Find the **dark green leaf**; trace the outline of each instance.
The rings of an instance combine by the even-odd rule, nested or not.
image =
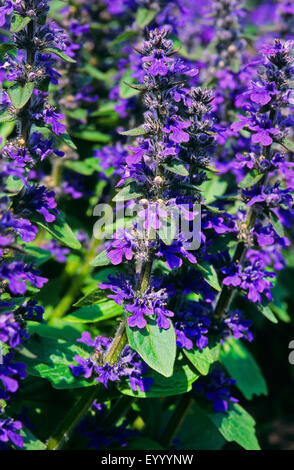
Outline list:
[[[154,319],[148,319],[146,327],[142,329],[136,328],[131,328],[127,323],[127,333],[130,346],[137,351],[144,361],[154,370],[166,377],[172,377],[176,353],[176,338],[174,329],[172,323],[168,330],[160,329]]]
[[[24,443],[23,450],[45,450],[47,445],[35,437],[27,427],[23,426],[23,427],[20,432],[20,433],[23,438]]]
[[[110,299],[105,301],[101,301],[98,303],[93,304],[82,307],[69,315],[65,316],[65,320],[73,323],[94,323],[114,318],[123,314],[123,308]]]
[[[258,365],[252,355],[242,343],[234,338],[229,338],[224,344],[221,351],[220,360],[227,370],[230,376],[235,380],[237,386],[246,398],[250,400],[255,395],[267,394],[267,388],[266,383]]]
[[[70,136],[66,133],[62,134],[59,134],[58,137],[67,145],[74,150],[77,150],[77,148],[75,144],[73,142]]]
[[[39,215],[38,213],[34,213],[31,218],[31,222],[35,223],[47,231],[55,238],[63,244],[73,249],[80,249],[81,245],[72,231],[70,227],[65,220],[64,216],[61,212],[53,222],[49,223],[44,220],[43,216]]]
[[[106,294],[105,290],[97,287],[96,287],[76,302],[73,306],[76,307],[93,306],[91,305],[96,304],[102,300],[105,300]]]
[[[217,291],[221,291],[221,288],[219,283],[217,274],[213,266],[207,262],[200,262],[196,264],[195,263],[195,268],[197,268],[201,273],[206,282]]]

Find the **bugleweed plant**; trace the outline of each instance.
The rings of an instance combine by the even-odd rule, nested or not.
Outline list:
[[[260,408],[272,397],[257,359],[264,337],[275,338],[273,329],[291,328],[291,317],[286,309],[292,294],[286,279],[293,269],[293,105],[294,101],[293,8],[291,2],[220,0],[192,2],[182,0],[145,2],[138,0],[86,1],[0,0],[1,152],[0,169],[0,449],[52,450],[67,449],[225,449],[259,450],[262,422],[255,422],[259,408],[246,402],[257,395]],[[280,359],[288,365],[287,353]],[[277,345],[285,351],[289,343]]]

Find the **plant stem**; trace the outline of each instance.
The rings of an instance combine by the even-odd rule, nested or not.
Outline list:
[[[169,447],[181,426],[187,414],[194,402],[194,399],[190,395],[184,394],[179,400],[171,417],[161,437],[160,442],[164,448]]]
[[[61,449],[70,436],[75,427],[76,427],[87,412],[95,399],[97,395],[98,391],[98,387],[94,386],[86,389],[80,399],[78,400],[57,429],[55,433],[51,436],[47,443],[47,450],[57,450]]]
[[[80,290],[80,289],[91,270],[91,266],[90,263],[100,242],[101,241],[93,237],[91,243],[90,248],[88,252],[83,265],[79,273],[73,280],[71,285],[69,289],[55,308],[52,313],[49,323],[55,318],[59,318],[65,315],[65,314],[74,302]]]

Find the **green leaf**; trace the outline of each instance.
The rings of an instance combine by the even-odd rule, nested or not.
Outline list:
[[[177,229],[177,225],[175,220],[173,216],[172,216],[167,219],[162,220],[161,226],[157,231],[158,234],[161,240],[167,245],[171,245],[175,238],[176,233]]]
[[[293,153],[294,151],[294,142],[292,142],[292,141],[288,139],[284,139],[282,143],[283,143],[283,144],[287,149],[288,150]]]
[[[0,123],[7,122],[15,121],[15,117],[14,117],[9,113],[5,111],[1,111],[3,112],[0,112]]]
[[[28,82],[23,86],[20,84],[16,84],[7,89],[7,92],[12,103],[15,108],[20,109],[24,107],[31,97],[35,86],[34,82]]]
[[[149,24],[155,17],[157,12],[155,10],[151,10],[146,8],[139,8],[137,12],[136,19],[136,24],[141,28],[143,28]]]
[[[98,171],[98,162],[97,158],[93,157],[89,157],[84,160],[76,161],[66,161],[64,165],[66,167],[70,169],[83,175],[88,176],[92,175],[95,171]]]
[[[163,167],[176,174],[183,176],[188,176],[189,174],[189,173],[184,164],[176,160],[174,160],[167,164],[168,163],[166,163],[162,165]]]
[[[20,15],[16,14],[14,14],[11,19],[11,24],[10,29],[11,33],[16,33],[22,30],[23,29],[30,23],[31,19],[30,17],[24,17]]]
[[[62,51],[59,49],[55,47],[47,47],[43,49],[43,52],[48,53],[54,54],[56,55],[63,60],[70,63],[77,63],[75,62],[77,61],[70,57]]]
[[[211,179],[208,179],[210,180],[204,182],[201,186],[201,191],[203,191],[204,198],[206,204],[210,204],[216,200],[216,199],[224,194],[227,188],[228,183],[217,175],[212,175]]]
[[[89,141],[95,142],[108,143],[110,140],[110,136],[99,131],[95,130],[87,129],[86,129],[76,132],[72,132],[72,136],[79,139]]]
[[[252,186],[256,184],[262,179],[264,175],[257,172],[257,171],[253,171],[246,174],[246,175],[243,179],[238,185],[241,188],[247,188]]]
[[[74,150],[77,150],[77,147],[72,140],[70,136],[66,133],[62,134],[59,134],[58,137],[67,145]]]
[[[128,99],[138,94],[140,92],[139,91],[129,86],[129,84],[135,83],[136,79],[132,76],[133,71],[129,69],[122,75],[119,85],[119,89],[120,97],[123,99]]]
[[[7,42],[0,44],[0,55],[1,61],[4,57],[6,53],[7,54],[11,52],[14,52],[17,48],[15,44]]]
[[[283,226],[278,216],[271,210],[270,213],[270,221],[275,231],[279,237],[284,237],[285,235]]]
[[[50,251],[31,245],[26,245],[25,248],[26,253],[24,257],[24,261],[27,263],[32,263],[37,267],[38,267],[47,261],[51,258],[52,258],[52,255]]]
[[[167,330],[159,328],[155,320],[153,319],[148,319],[147,324],[144,329],[134,328],[130,328],[127,323],[127,333],[130,347],[137,351],[144,361],[154,370],[166,377],[172,376],[176,353],[176,338],[174,329],[172,323]]]
[[[113,46],[114,46],[119,44],[125,41],[138,35],[138,31],[134,30],[128,30],[130,31],[125,31],[116,37],[117,38],[108,45]]]
[[[209,413],[208,415],[210,419],[226,440],[230,442],[234,441],[246,450],[261,450],[255,434],[255,420],[238,404],[235,403],[229,407],[229,411],[225,413],[220,412],[216,413]]]
[[[63,244],[73,249],[80,249],[81,245],[72,231],[70,227],[65,220],[64,216],[61,212],[58,216],[57,214],[55,221],[49,223],[44,220],[43,216],[39,215],[38,213],[34,213],[31,217],[31,222],[35,223],[47,231],[55,238]]]
[[[142,197],[143,193],[140,191],[135,183],[131,183],[131,184],[126,186],[117,193],[113,200],[114,201],[116,202],[125,201]]]
[[[111,264],[111,259],[106,256],[107,252],[108,251],[104,250],[95,257],[90,263],[91,266],[105,266]]]
[[[21,179],[11,175],[7,178],[6,183],[6,187],[9,192],[16,194],[23,188],[24,184],[22,180]]]
[[[146,135],[148,132],[142,127],[139,127],[125,131],[123,131],[119,132],[120,135],[131,136],[139,136]]]
[[[194,348],[190,350],[183,349],[183,352],[188,359],[200,373],[202,375],[207,375],[209,371],[211,365],[218,360],[220,351],[220,345],[218,344],[213,347],[207,347],[202,350],[196,349]]]
[[[127,381],[119,383],[118,388],[121,393],[125,395],[141,398],[150,398],[180,395],[191,390],[193,382],[198,379],[199,376],[196,371],[187,364],[183,358],[181,358],[175,362],[174,371],[173,375],[168,378],[154,371],[149,372],[145,377],[150,377],[154,381],[149,390],[145,392],[138,390],[135,392],[131,389]]]
[[[45,450],[47,445],[35,437],[27,427],[23,426],[23,427],[20,432],[21,436],[23,437],[24,443],[23,450]]]
[[[273,323],[278,323],[278,321],[272,310],[270,306],[266,306],[260,305],[259,304],[258,309],[262,315],[264,315],[267,319]]]
[[[74,312],[66,316],[63,320],[75,323],[94,323],[114,318],[123,314],[123,308],[111,300],[106,300],[95,304],[82,307]]]
[[[26,343],[26,349],[19,352],[18,358],[27,365],[27,374],[49,380],[54,388],[59,389],[65,389],[85,387],[91,386],[98,383],[93,379],[88,380],[81,377],[75,377],[68,366],[76,364],[73,356],[78,355],[87,359],[90,353],[89,349],[83,348],[76,344],[60,339],[43,337],[32,337]]]
[[[255,395],[267,394],[267,388],[266,383],[258,365],[257,364],[254,358],[244,345],[239,341],[234,338],[229,338],[223,345],[220,356],[220,360],[227,370],[230,376],[235,380],[237,386],[246,398],[250,400]]]
[[[216,290],[220,292],[221,288],[219,283],[217,274],[213,266],[207,262],[200,262],[196,264],[195,263],[195,268],[197,268],[201,273],[206,282],[212,287]]]
[[[129,439],[127,444],[124,448],[124,450],[164,450],[164,448],[157,442],[147,437],[140,436],[132,438]]]
[[[206,413],[195,404],[194,404],[189,412],[176,436],[179,440],[181,449],[198,450],[220,450],[225,443],[225,440],[208,417]]]
[[[99,287],[96,287],[76,302],[73,306],[76,307],[93,306],[91,305],[96,304],[102,300],[105,300],[107,290],[98,288]]]

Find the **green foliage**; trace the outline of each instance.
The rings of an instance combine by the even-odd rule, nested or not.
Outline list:
[[[202,375],[206,375],[209,373],[210,367],[214,362],[218,361],[220,352],[220,345],[218,344],[210,348],[209,346],[201,350],[194,348],[190,350],[183,349],[183,352],[187,358],[199,372]]]
[[[224,344],[221,351],[220,360],[223,364],[232,378],[236,381],[236,385],[247,399],[251,399],[255,395],[267,394],[267,386],[259,367],[251,354],[244,345],[244,344],[234,338],[229,338]]]
[[[191,390],[193,382],[195,382],[199,376],[195,370],[196,369],[190,367],[182,357],[175,362],[174,371],[171,377],[166,377],[154,371],[147,374],[146,377],[151,377],[154,381],[148,392],[143,392],[139,390],[135,392],[129,387],[127,383],[123,383],[119,384],[118,389],[122,394],[140,398],[148,398],[165,397],[179,395],[187,392]]]
[[[172,377],[176,353],[176,338],[174,329],[172,325],[167,329],[160,329],[154,319],[148,319],[145,328],[139,329],[136,327],[132,328],[127,324],[127,333],[130,346],[137,351],[145,362],[154,370],[166,377]]]
[[[32,215],[32,222],[36,224],[47,231],[62,244],[67,246],[73,249],[80,249],[81,245],[74,234],[70,227],[65,220],[64,216],[61,212],[58,216],[57,214],[55,221],[49,223],[44,220],[43,216],[36,213]]]

